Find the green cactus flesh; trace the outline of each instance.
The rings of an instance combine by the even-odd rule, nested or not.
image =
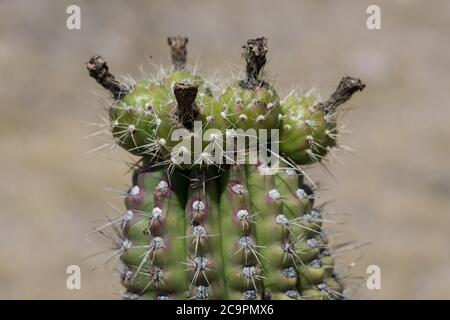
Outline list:
[[[322,161],[329,150],[337,145],[336,108],[365,86],[357,78],[345,77],[328,100],[322,101],[310,95],[289,96],[281,101],[272,85],[260,79],[260,72],[265,63],[266,38],[249,40],[245,47],[246,79],[232,83],[217,99],[201,77],[184,68],[187,38],[175,37],[168,40],[171,46],[174,70],[161,81],[143,81],[130,86],[123,85],[110,73],[104,59],[95,55],[87,64],[90,75],[113,94],[114,102],[109,110],[111,134],[117,144],[143,160],[142,165],[134,169],[133,184],[125,196],[126,211],[120,220],[121,225],[120,240],[121,280],[129,298],[150,299],[287,299],[340,299],[344,298],[342,279],[334,269],[334,260],[328,247],[328,239],[322,227],[323,213],[321,207],[316,205],[313,189],[304,180],[304,170],[299,166]],[[269,163],[260,159],[254,162],[217,164],[211,159],[230,133],[239,130],[279,129],[277,161]],[[179,145],[172,135],[178,129],[185,133],[187,144],[183,147],[188,150],[197,136],[201,136],[201,154],[187,153],[191,161],[188,165],[174,161],[174,152]],[[242,150],[233,145],[233,152],[247,154],[249,145],[245,144]],[[200,130],[193,123],[198,120],[202,123]]]
[[[316,162],[323,158],[331,147],[336,145],[337,128],[333,117],[327,116],[323,110],[317,107],[319,103],[312,97],[303,96],[298,99],[290,95],[283,104],[283,114],[281,122],[280,139],[280,151],[299,164],[307,164]]]
[[[275,299],[326,298],[341,298],[342,285],[333,270],[334,261],[326,248],[327,240],[321,227],[321,211],[313,206],[315,197],[302,189],[302,176],[296,172],[288,169],[273,175],[260,175],[265,165],[231,166],[228,172],[217,179],[217,170],[192,171],[189,184],[183,172],[177,171],[168,177],[166,168],[159,168],[153,171],[136,172],[135,184],[130,190],[125,200],[128,218],[124,230],[124,250],[120,258],[126,267],[122,273],[122,282],[129,292],[144,297],[191,299],[258,299],[270,297]]]
[[[280,102],[277,94],[274,89],[267,85],[250,89],[241,87],[240,83],[236,83],[228,88],[220,98],[224,108],[224,112],[228,115],[228,119],[237,127],[243,129],[269,129],[278,128],[278,118],[281,112]]]

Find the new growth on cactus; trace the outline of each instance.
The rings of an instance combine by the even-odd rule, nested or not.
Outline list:
[[[322,224],[324,220],[321,206],[316,206],[314,190],[308,183],[302,166],[322,161],[330,149],[337,146],[336,110],[365,86],[359,79],[345,76],[328,100],[323,101],[312,95],[292,95],[281,100],[273,85],[263,78],[262,72],[266,62],[267,38],[250,39],[244,47],[245,78],[232,83],[217,97],[204,79],[186,67],[187,38],[171,36],[168,40],[174,69],[162,79],[138,82],[131,86],[122,83],[110,73],[107,63],[101,56],[95,55],[86,63],[90,75],[114,97],[109,110],[110,129],[115,143],[143,160],[134,169],[131,187],[125,197],[126,212],[112,224],[119,235],[119,252],[122,265],[121,280],[129,298],[148,299],[344,299],[342,279],[334,269],[334,261]],[[251,152],[256,143],[273,158],[268,158]],[[237,156],[243,156],[244,161],[236,161]]]

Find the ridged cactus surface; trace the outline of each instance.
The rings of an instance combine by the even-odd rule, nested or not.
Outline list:
[[[329,99],[322,101],[313,95],[290,95],[282,100],[272,84],[262,79],[262,70],[266,62],[267,38],[250,39],[244,47],[245,77],[226,86],[212,84],[225,89],[219,94],[214,94],[211,83],[186,68],[186,38],[173,37],[168,39],[172,54],[173,70],[160,79],[138,82],[131,85],[124,84],[111,74],[104,59],[94,55],[87,64],[90,75],[100,84],[112,93],[113,101],[109,110],[110,131],[115,142],[141,159],[134,168],[132,184],[125,197],[126,209],[116,226],[120,239],[121,280],[129,298],[153,299],[341,299],[344,284],[335,269],[326,234],[322,228],[323,216],[321,207],[316,205],[314,191],[305,178],[303,166],[322,161],[330,149],[337,146],[336,109],[364,86],[359,79],[345,76]],[[264,152],[251,153],[255,145]],[[237,161],[239,156],[246,161]]]

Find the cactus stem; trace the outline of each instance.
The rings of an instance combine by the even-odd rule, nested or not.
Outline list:
[[[196,118],[198,114],[198,110],[196,105],[194,103],[198,90],[198,83],[194,82],[193,83],[185,82],[178,82],[174,84],[173,91],[177,101],[178,106],[177,115],[179,120],[184,127],[189,130],[193,130],[193,123]]]
[[[244,51],[243,56],[246,62],[246,80],[241,81],[240,85],[245,88],[252,89],[261,85],[260,75],[261,71],[266,63],[267,43],[267,38],[263,37],[253,39],[249,39],[246,45],[243,46]]]
[[[98,55],[93,55],[90,59],[86,64],[88,70],[91,77],[93,78],[101,85],[106,89],[110,91],[115,99],[119,99],[130,92],[131,88],[128,86],[119,82],[109,71],[108,65],[104,58]]]
[[[174,69],[184,69],[186,64],[187,57],[187,53],[186,46],[188,42],[188,37],[175,36],[173,37],[168,37],[167,41],[170,47],[171,51],[172,62]]]
[[[324,111],[326,115],[330,115],[334,113],[339,106],[349,100],[355,92],[360,91],[364,89],[366,85],[359,79],[348,76],[344,76],[341,80],[338,86],[335,91],[331,94],[330,98],[324,102],[318,105],[318,108]]]
[[[136,82],[116,79],[101,56],[93,55],[86,64],[90,76],[111,93],[115,100],[110,102],[109,117],[96,126],[102,130],[89,136],[95,136],[107,130],[115,141],[93,150],[113,149],[116,144],[142,159],[128,163],[133,174],[131,187],[125,192],[109,189],[124,198],[126,212],[111,205],[117,212],[92,231],[114,242],[108,249],[94,254],[105,256],[104,264],[119,255],[124,268],[117,268],[127,299],[276,299],[345,299],[343,279],[335,270],[335,256],[364,245],[353,241],[332,245],[323,227],[326,223],[341,224],[323,212],[326,202],[317,206],[318,187],[300,166],[317,162],[329,171],[322,161],[333,147],[347,148],[336,141],[341,128],[336,122],[338,107],[350,99],[355,92],[364,90],[365,86],[358,78],[344,76],[334,92],[322,100],[315,89],[299,96],[293,91],[282,101],[271,84],[264,80],[264,68],[267,61],[267,39],[263,37],[248,39],[242,49],[245,68],[244,76],[222,92],[217,100],[207,87],[219,88],[196,74],[195,68],[187,68],[187,37],[167,37],[173,65],[168,75],[163,69],[159,76]],[[189,145],[175,145],[172,137],[175,130],[188,139]],[[258,160],[252,153],[253,137],[258,144]],[[226,164],[215,161],[219,151],[227,158]],[[270,132],[270,136],[259,130],[279,129],[280,135]],[[195,162],[189,166],[179,163],[187,157]],[[191,148],[197,138],[201,141],[201,148]],[[201,120],[206,126],[194,127],[194,120]],[[280,144],[280,153],[272,148],[277,139]],[[246,159],[246,164],[238,165],[239,159]]]

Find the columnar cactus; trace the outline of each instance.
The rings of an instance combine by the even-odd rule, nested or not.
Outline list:
[[[316,206],[314,192],[304,179],[304,171],[300,166],[322,161],[329,150],[337,145],[336,109],[357,91],[365,87],[359,79],[344,76],[336,90],[325,102],[313,96],[289,96],[281,100],[273,86],[262,78],[262,70],[266,62],[267,38],[248,39],[243,56],[246,63],[245,78],[230,85],[216,98],[206,81],[186,68],[186,38],[173,37],[168,39],[172,54],[173,70],[163,78],[124,85],[111,74],[104,59],[94,55],[87,64],[90,75],[100,84],[112,93],[113,101],[109,109],[110,129],[115,143],[142,159],[141,165],[135,167],[131,186],[125,197],[126,212],[116,221],[120,239],[121,280],[129,298],[162,299],[342,299],[343,282],[334,268],[334,260],[327,248],[328,240],[323,228],[321,208]],[[273,158],[259,157],[250,151],[256,144]],[[237,156],[243,156],[244,162],[236,161]],[[244,143],[238,144],[239,137],[244,137]],[[270,130],[269,135],[260,129]]]

